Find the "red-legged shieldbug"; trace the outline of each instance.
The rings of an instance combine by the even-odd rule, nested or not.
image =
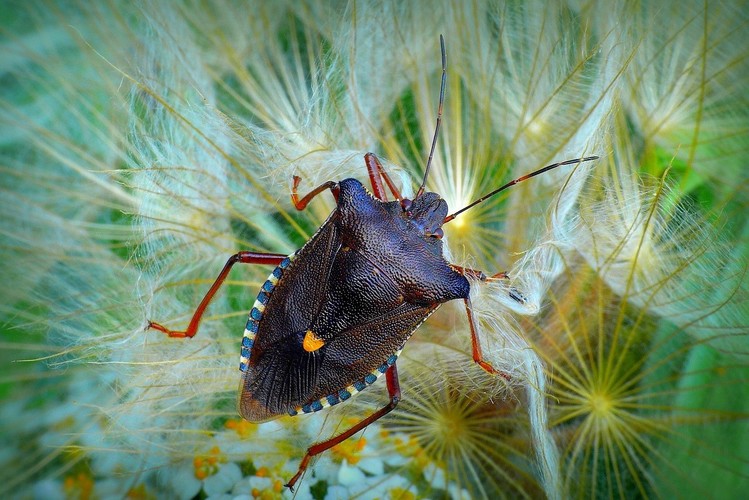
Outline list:
[[[311,239],[291,256],[243,251],[231,256],[197,308],[186,330],[172,330],[152,321],[147,325],[172,337],[194,337],[203,313],[235,263],[265,264],[276,266],[259,291],[245,327],[241,348],[238,408],[242,417],[251,422],[261,422],[287,415],[315,412],[347,400],[385,375],[390,402],[342,433],[308,447],[296,473],[285,486],[292,488],[306,470],[311,458],[344,441],[394,409],[401,398],[396,361],[409,336],[443,303],[456,299],[464,300],[470,329],[473,360],[489,373],[502,375],[483,358],[469,296],[470,285],[466,275],[483,281],[507,277],[503,272],[490,276],[480,271],[452,265],[443,258],[442,225],[486,199],[519,182],[563,165],[595,160],[595,155],[557,163],[514,179],[448,216],[447,204],[438,194],[424,191],[441,122],[446,80],[446,53],[441,35],[442,76],[436,125],[423,180],[413,199],[403,198],[375,155],[369,152],[364,158],[372,188],[371,195],[358,180],[351,178],[338,182],[328,181],[300,198],[296,192],[301,178],[295,176],[291,196],[296,209],[303,210],[316,195],[330,189],[337,206]],[[386,184],[396,201],[387,201]],[[511,296],[522,300],[517,292]]]

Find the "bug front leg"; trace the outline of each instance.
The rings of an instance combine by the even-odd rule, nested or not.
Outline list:
[[[499,371],[483,358],[483,355],[479,341],[477,331],[477,322],[474,316],[470,300],[471,299],[467,298],[464,301],[466,308],[471,335],[472,351],[473,360],[487,372],[501,376],[509,381],[510,377],[507,373]]]
[[[316,196],[325,190],[330,189],[337,202],[338,198],[338,184],[333,181],[329,181],[319,186],[300,199],[297,192],[298,186],[301,181],[301,177],[295,175],[293,178],[293,184],[291,198],[293,203],[297,210],[304,210],[310,201]]]
[[[506,272],[501,272],[488,276],[482,271],[451,264],[451,267],[465,276],[469,276],[484,282],[509,279],[509,274]],[[511,287],[508,291],[510,298],[521,304],[527,304],[527,299],[516,287]]]
[[[385,406],[342,433],[322,442],[314,444],[308,448],[306,453],[300,464],[297,472],[285,486],[292,490],[297,481],[299,480],[309,465],[311,458],[339,444],[387,414],[395,408],[400,400],[401,396],[396,365],[394,363],[385,373],[390,402]]]
[[[402,200],[401,195],[398,189],[394,184],[387,173],[382,166],[375,154],[371,153],[367,153],[364,157],[373,191],[375,197],[382,201],[387,201],[387,195],[382,182],[383,178],[396,200]]]
[[[201,319],[207,307],[224,281],[229,272],[234,264],[239,263],[260,264],[277,265],[286,258],[286,255],[280,254],[271,254],[243,251],[233,255],[228,259],[222,270],[206,294],[193,314],[192,318],[186,330],[171,330],[156,322],[149,321],[146,329],[154,329],[166,333],[169,337],[187,338],[191,338],[196,334]]]
[[[509,279],[509,275],[505,272],[501,272],[494,274],[488,277],[483,271],[464,267],[451,264],[451,267],[458,272],[466,276],[469,276],[484,282],[489,281],[505,279]]]

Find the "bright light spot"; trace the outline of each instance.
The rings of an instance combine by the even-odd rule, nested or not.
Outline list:
[[[544,131],[545,127],[545,123],[539,120],[533,120],[527,124],[526,128],[529,134],[536,136],[540,136]]]
[[[451,228],[458,232],[460,232],[466,227],[467,223],[467,218],[462,214],[453,219],[449,224]]]

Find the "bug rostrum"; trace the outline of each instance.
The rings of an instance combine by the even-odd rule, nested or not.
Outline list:
[[[423,180],[413,199],[403,198],[375,155],[367,152],[364,159],[372,189],[371,193],[355,178],[326,182],[300,198],[296,192],[301,179],[295,175],[291,197],[296,209],[303,210],[316,195],[329,190],[336,199],[336,207],[313,236],[302,248],[290,255],[241,251],[231,256],[197,308],[185,330],[172,330],[152,321],[147,325],[172,337],[193,337],[205,310],[235,263],[276,265],[260,290],[248,318],[242,339],[238,407],[241,416],[251,422],[261,422],[287,415],[315,412],[353,397],[384,374],[390,402],[342,433],[309,447],[295,475],[285,484],[291,489],[305,471],[311,458],[340,443],[391,411],[401,399],[396,360],[409,337],[442,303],[461,298],[465,303],[471,335],[473,360],[489,373],[502,375],[483,358],[470,301],[469,276],[483,281],[507,277],[503,272],[489,276],[483,272],[453,265],[443,258],[442,225],[482,201],[519,182],[560,166],[597,159],[593,156],[553,164],[513,180],[448,216],[448,204],[437,194],[425,189],[441,121],[447,68],[444,41],[441,35],[442,76],[436,125]],[[389,202],[386,187],[395,199]]]

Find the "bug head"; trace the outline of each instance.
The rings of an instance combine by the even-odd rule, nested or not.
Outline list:
[[[401,200],[402,213],[404,218],[408,220],[410,224],[418,228],[420,233],[428,237],[442,238],[443,234],[441,227],[445,219],[448,209],[447,203],[438,194],[431,192],[424,192],[413,200],[405,199]]]

